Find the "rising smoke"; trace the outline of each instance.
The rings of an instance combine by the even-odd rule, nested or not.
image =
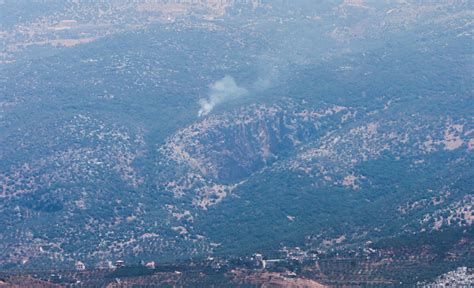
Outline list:
[[[238,85],[232,76],[226,76],[210,85],[210,89],[207,97],[199,100],[200,109],[198,115],[203,116],[207,115],[218,105],[223,104],[233,99],[249,95],[253,97],[259,97],[264,94],[263,92],[282,82],[289,77],[291,77],[289,68],[293,66],[305,66],[322,61],[323,57],[329,49],[334,49],[338,43],[333,41],[331,37],[323,35],[328,34],[324,27],[320,22],[304,18],[300,19],[292,20],[287,23],[282,22],[278,24],[271,22],[266,31],[269,36],[265,40],[265,46],[254,59],[253,66],[256,70],[255,81],[252,83],[247,82],[245,88]],[[316,14],[315,7],[322,7],[331,11],[338,1],[328,0],[320,0],[322,4],[315,6],[314,0],[277,0],[281,3],[283,12],[289,9],[297,9],[299,13],[306,15],[312,15]],[[296,1],[298,5],[293,5]],[[300,6],[305,9],[299,9]]]
[[[237,98],[245,96],[248,94],[248,90],[242,87],[238,86],[236,82],[232,76],[226,76],[219,80],[213,83],[209,86],[210,90],[207,99],[200,99],[199,101],[200,109],[197,116],[203,116],[207,115],[218,105]]]

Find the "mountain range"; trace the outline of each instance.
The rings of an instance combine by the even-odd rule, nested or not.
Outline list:
[[[390,249],[385,246],[402,240],[413,245],[434,232],[438,240],[455,234],[460,236],[435,258],[443,274],[451,269],[442,265],[472,263],[473,240],[474,132],[472,3],[468,1],[325,1],[283,1],[201,1],[157,1],[155,8],[126,1],[91,3],[51,1],[31,6],[4,0],[0,5],[6,11],[23,11],[9,14],[2,22],[2,51],[0,114],[0,266],[6,268],[45,267],[72,267],[77,261],[100,266],[119,259],[173,261],[211,255],[248,255],[258,252],[270,255],[283,247],[304,247],[326,253],[351,253],[360,249]]]

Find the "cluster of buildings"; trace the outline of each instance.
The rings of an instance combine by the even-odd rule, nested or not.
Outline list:
[[[202,261],[195,262],[191,261],[191,265],[205,269],[211,269],[215,271],[219,271],[237,268],[244,268],[257,270],[280,271],[287,271],[302,264],[315,263],[319,258],[321,252],[314,250],[305,250],[299,247],[283,247],[283,248],[268,255],[264,255],[261,253],[254,253],[252,256],[232,258],[211,257],[211,255]],[[117,260],[113,262],[108,261],[101,264],[100,269],[113,270],[127,266],[124,260]],[[157,269],[155,261],[142,261],[140,265],[152,270]],[[85,271],[87,267],[83,261],[77,261],[74,266],[76,271]]]
[[[123,260],[116,260],[114,265],[109,265],[108,269],[109,268],[116,269],[120,268],[125,267],[125,261]],[[81,261],[77,261],[75,264],[75,270],[79,271],[83,271],[86,270],[86,265]],[[140,263],[144,266],[149,269],[155,269],[156,267],[155,261],[151,261],[144,263],[146,262]]]
[[[320,251],[311,250],[309,251],[303,250],[299,247],[290,248],[285,247],[279,251],[280,257],[276,258],[269,258],[271,259],[264,258],[262,254],[257,253],[252,256],[252,258],[255,263],[255,265],[260,267],[263,269],[272,267],[279,263],[290,262],[305,263],[317,261],[320,254]]]
[[[283,247],[280,251],[283,255],[285,259],[293,261],[296,261],[300,263],[319,260],[318,259],[321,252],[317,250],[304,250],[299,247],[290,248],[286,247]]]
[[[474,268],[460,267],[455,270],[444,274],[438,277],[434,282],[427,284],[423,284],[423,288],[431,288],[454,287],[474,287]]]
[[[315,263],[319,258],[320,252],[311,250],[310,251],[306,251],[298,247],[292,248],[286,248],[286,247],[271,255],[265,255],[261,253],[254,253],[253,255],[245,257],[229,258],[220,258],[208,257],[201,263],[206,267],[216,271],[231,270],[235,268],[241,268],[257,270],[264,270],[274,272],[288,273],[287,277],[296,277],[296,275],[293,271],[302,264],[306,264]]]
[[[274,258],[265,257],[263,254],[257,253],[253,254],[250,258],[250,262],[252,263],[254,269],[262,269],[262,270],[275,268],[279,266],[286,266],[290,263],[296,263],[300,264],[314,262],[319,259],[320,252],[311,250],[309,251],[302,250],[300,247],[290,248],[285,247],[279,251],[279,256]]]
[[[200,267],[203,269],[211,269],[215,271],[222,271],[237,268],[244,268],[258,270],[276,271],[283,272],[294,271],[294,268],[302,264],[307,264],[312,262],[316,262],[319,258],[320,252],[311,250],[309,252],[298,247],[291,248],[285,247],[276,253],[267,256],[260,253],[254,253],[253,255],[245,257],[229,258],[221,258],[207,257],[205,260],[196,262],[192,261],[189,265],[195,267]],[[117,260],[113,262],[108,261],[103,268],[104,269],[113,270],[127,266],[124,260]],[[146,262],[142,261],[140,265],[152,270],[157,269],[155,261]],[[81,261],[77,261],[75,264],[75,271],[85,271],[86,267],[85,263]],[[290,275],[287,277],[295,276],[297,275]]]

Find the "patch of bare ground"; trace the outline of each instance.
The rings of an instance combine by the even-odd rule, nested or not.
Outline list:
[[[282,273],[258,272],[252,272],[245,270],[233,270],[229,273],[232,278],[232,282],[238,285],[254,285],[260,287],[278,287],[301,288],[321,288],[326,286],[313,280],[299,277],[291,278],[290,275],[280,274]]]

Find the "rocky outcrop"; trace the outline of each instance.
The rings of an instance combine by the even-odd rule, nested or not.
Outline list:
[[[339,126],[355,115],[354,111],[347,107],[333,106],[312,110],[290,102],[285,104],[265,105],[253,105],[241,108],[231,112],[209,117],[195,123],[179,131],[171,137],[159,150],[162,156],[159,164],[167,167],[159,176],[159,186],[179,198],[186,194],[192,195],[194,204],[203,208],[217,203],[229,194],[233,189],[252,175],[270,166],[284,156],[290,154],[298,147],[319,137],[326,126]]]

